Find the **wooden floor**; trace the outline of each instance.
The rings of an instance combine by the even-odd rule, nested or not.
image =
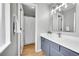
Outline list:
[[[22,56],[44,56],[45,55],[43,51],[36,53],[35,50],[35,44],[28,44],[30,45],[25,45],[23,51]]]

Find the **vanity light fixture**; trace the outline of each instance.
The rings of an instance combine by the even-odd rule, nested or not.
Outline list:
[[[64,3],[54,9],[52,9],[51,13],[52,15],[54,11],[55,14],[57,10],[58,10],[65,5],[66,5],[67,8],[67,6],[66,3]]]

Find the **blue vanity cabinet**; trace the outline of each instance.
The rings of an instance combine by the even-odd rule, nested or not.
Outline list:
[[[50,41],[42,37],[41,38],[41,49],[45,52],[46,56],[49,56],[49,52],[50,46],[49,48],[50,44]]]
[[[48,39],[41,37],[41,49],[45,52],[46,56],[79,56],[79,53],[73,51],[58,44],[54,42],[48,40]]]
[[[79,53],[77,53],[69,49],[62,46],[60,46],[60,53],[61,53],[65,56],[79,56]]]

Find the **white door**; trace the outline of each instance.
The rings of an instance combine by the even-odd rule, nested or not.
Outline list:
[[[25,38],[25,42],[24,40],[25,45],[30,44],[35,42],[35,18],[33,17],[29,17],[25,16],[24,19],[24,24],[25,24],[24,28],[24,32],[25,36],[24,34]]]

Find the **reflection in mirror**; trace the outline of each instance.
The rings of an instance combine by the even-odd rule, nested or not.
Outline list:
[[[76,5],[71,3],[68,3],[66,4],[57,10],[56,9],[56,13],[53,14],[53,31],[59,31],[62,32],[60,31],[67,32],[75,32],[75,15]]]
[[[63,21],[64,19],[62,14],[58,13],[57,13],[58,25],[58,31],[63,31],[63,24],[64,26]]]

